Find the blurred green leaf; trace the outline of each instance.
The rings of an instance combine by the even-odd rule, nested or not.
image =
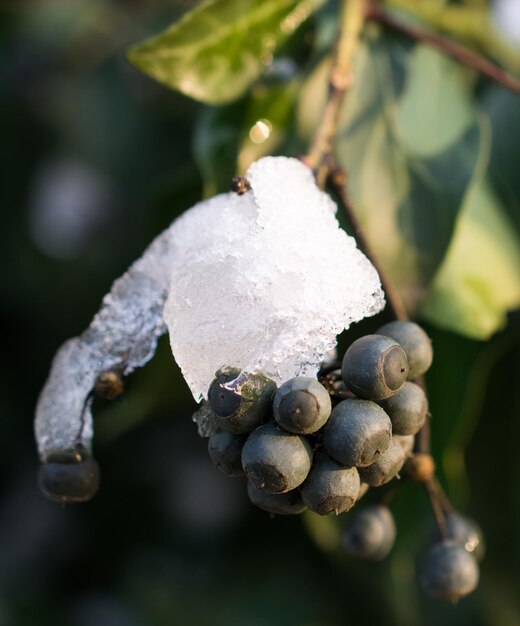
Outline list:
[[[456,232],[448,253],[433,283],[431,292],[421,311],[426,318],[437,325],[476,339],[488,339],[492,334],[505,325],[507,311],[520,305],[520,245],[510,222],[488,182],[484,181],[470,191],[457,225]]]
[[[380,37],[364,45],[355,74],[364,79],[357,81],[343,112],[342,131],[338,144],[339,155],[349,175],[349,191],[355,207],[359,212],[367,233],[382,262],[400,289],[408,308],[413,314],[425,296],[429,285],[449,246],[458,213],[467,189],[475,173],[479,155],[490,138],[481,132],[478,116],[462,72],[454,63],[435,52],[418,47],[409,56],[403,56],[392,41]]]
[[[298,95],[298,80],[293,80],[288,82],[272,85],[257,85],[253,88],[247,105],[245,119],[242,131],[242,138],[238,160],[239,172],[244,173],[252,162],[264,156],[274,153],[286,136],[291,126],[295,103]]]
[[[221,104],[236,100],[259,76],[263,68],[271,63],[273,51],[313,12],[322,4],[324,0],[207,0],[188,13],[162,33],[147,40],[131,49],[127,55],[131,63],[160,82],[197,100],[212,104]]]
[[[295,79],[287,82],[255,85],[244,101],[221,107],[206,107],[199,117],[195,130],[193,147],[196,160],[204,180],[204,192],[207,197],[228,189],[232,176],[244,173],[252,162],[265,155],[274,153],[286,136],[291,125],[294,106],[298,91],[298,83]]]
[[[518,173],[518,164],[520,160],[520,143],[518,139],[520,135],[520,103],[517,95],[496,84],[485,93],[484,107],[490,119],[493,136],[492,151],[490,161],[490,172],[493,184],[499,195],[504,208],[515,225],[520,237],[520,177]]]
[[[467,83],[462,79],[460,67],[435,50],[425,46],[417,46],[410,54],[407,61],[407,76],[402,95],[397,104],[396,115],[396,124],[398,139],[405,147],[416,155],[431,156],[441,153],[461,139],[464,133],[475,121],[475,111],[468,94]],[[440,92],[442,97],[436,96]]]
[[[488,7],[479,3],[465,4],[447,2],[436,0],[386,0],[389,5],[398,9],[404,9],[411,17],[426,22],[428,26],[445,34],[487,56],[497,60],[503,65],[514,72],[520,71],[520,52],[516,46],[504,38],[495,23]]]
[[[487,338],[504,324],[507,311],[520,304],[520,251],[508,218],[485,177],[491,144],[489,126],[478,111],[463,69],[433,50],[418,45],[407,56],[394,40],[373,34],[363,45],[356,69],[357,80],[347,100],[340,123],[342,130],[338,144],[339,153],[348,174],[349,192],[374,249],[398,286],[412,315],[419,311],[433,323],[472,338]],[[318,122],[323,101],[312,95],[324,93],[328,68],[327,59],[313,73],[303,88],[298,118],[300,132],[307,137]],[[513,175],[509,186],[518,184]]]
[[[237,166],[237,156],[244,103],[241,101],[226,107],[207,107],[202,110],[197,120],[193,137],[193,153],[204,182],[204,196],[209,197],[228,189],[232,177],[236,174]]]
[[[329,516],[320,516],[309,510],[303,513],[302,517],[305,528],[310,537],[320,549],[326,552],[332,552],[337,551],[340,546],[340,526],[337,517]]]

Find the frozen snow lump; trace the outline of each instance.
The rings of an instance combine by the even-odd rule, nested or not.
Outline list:
[[[64,344],[57,354],[37,405],[35,427],[40,455],[44,460],[51,452],[81,444],[90,449],[92,429],[89,395],[100,372],[114,368],[126,374],[146,363],[154,354],[158,337],[168,329],[173,353],[196,400],[204,399],[216,371],[227,364],[247,372],[262,370],[279,384],[296,375],[315,375],[326,353],[336,345],[336,336],[351,323],[379,312],[385,304],[377,272],[352,239],[341,229],[335,217],[336,205],[316,185],[311,171],[299,160],[282,157],[265,157],[252,165],[246,175],[252,189],[242,195],[226,193],[195,205],[155,239],[142,256],[114,284],[86,332]]]
[[[336,343],[336,336],[352,323],[379,312],[384,307],[384,298],[377,272],[366,257],[357,249],[355,241],[341,229],[335,216],[336,208],[330,197],[319,189],[309,168],[296,159],[281,157],[266,157],[254,163],[245,175],[252,189],[243,195],[224,194],[196,206],[181,217],[171,228],[177,254],[172,257],[171,278],[164,316],[169,332],[172,351],[196,400],[205,399],[210,382],[219,368],[228,364],[245,372],[262,371],[280,384],[296,375],[315,375],[324,356]]]

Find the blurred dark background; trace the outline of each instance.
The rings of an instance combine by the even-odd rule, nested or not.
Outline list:
[[[1,272],[0,501],[0,626],[159,626],[177,624],[185,626],[337,626],[345,624],[515,626],[520,620],[520,315],[512,314],[507,328],[485,344],[428,327],[437,354],[428,380],[433,418],[434,446],[444,483],[457,508],[480,521],[488,548],[479,590],[456,606],[426,599],[415,581],[415,562],[430,533],[431,512],[421,488],[403,482],[394,502],[399,538],[391,557],[381,564],[357,563],[341,554],[336,537],[343,522],[310,516],[299,519],[273,519],[249,504],[242,479],[230,480],[213,468],[190,416],[196,407],[163,338],[156,358],[127,381],[127,394],[112,404],[97,402],[95,453],[102,469],[102,489],[89,504],[65,507],[45,500],[35,485],[38,462],[32,429],[35,402],[58,345],[85,328],[111,284],[173,218],[202,197],[204,183],[192,153],[193,130],[203,106],[160,87],[130,68],[124,57],[126,47],[165,26],[194,3],[157,0],[72,1],[42,0],[32,3],[9,3],[0,15],[0,117],[2,144]],[[360,324],[351,336],[368,331],[377,321]]]

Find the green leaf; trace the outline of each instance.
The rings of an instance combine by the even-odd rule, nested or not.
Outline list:
[[[237,174],[244,174],[251,163],[265,155],[274,153],[286,137],[291,123],[295,101],[298,94],[298,81],[294,79],[287,82],[255,85],[246,98],[238,103],[220,107],[208,107],[203,110],[197,123],[194,136],[194,154],[204,180],[204,191],[206,197],[228,189],[231,178]]]
[[[520,237],[520,177],[518,173],[518,164],[520,160],[520,143],[517,139],[520,135],[520,109],[518,95],[505,90],[502,86],[495,85],[487,90],[484,102],[485,109],[490,119],[493,136],[493,142],[490,163],[490,172],[493,185],[500,197],[503,206],[516,226],[517,232]]]
[[[447,150],[462,137],[475,121],[475,111],[469,98],[466,82],[462,79],[460,67],[432,48],[418,45],[410,54],[407,63],[407,79],[396,110],[396,123],[399,141],[409,150],[418,155],[425,156],[432,156]],[[443,97],[432,97],[436,93]]]
[[[342,130],[338,144],[339,155],[348,173],[350,195],[364,225],[369,239],[383,265],[399,288],[409,311],[413,314],[425,297],[428,287],[448,248],[463,199],[476,171],[479,154],[487,151],[488,136],[482,130],[463,71],[435,51],[417,46],[411,54],[405,54],[396,42],[380,36],[366,43],[358,60],[356,71],[357,80],[343,113]]]
[[[208,107],[203,109],[196,123],[193,139],[193,149],[195,160],[204,180],[204,197],[210,197],[222,191],[228,190],[231,179],[237,172],[237,154],[240,142],[240,131],[244,114],[244,102],[240,102],[226,107]]]
[[[517,46],[503,36],[494,18],[492,9],[479,2],[461,4],[435,0],[387,0],[389,6],[398,9],[402,19],[408,14],[407,18],[418,19],[425,22],[428,29],[440,31],[449,37],[473,49],[478,53],[497,60],[500,64],[517,73],[520,69],[520,54]]]
[[[203,102],[217,104],[230,102],[240,97],[259,76],[265,66],[269,65],[276,48],[293,33],[304,20],[322,4],[324,0],[207,0],[188,13],[162,33],[132,48],[128,54],[129,61],[146,73],[165,85]]]
[[[256,85],[252,90],[248,101],[242,133],[241,145],[238,157],[238,165],[239,173],[243,174],[252,162],[266,155],[273,154],[284,140],[292,123],[295,103],[298,95],[299,80],[292,81],[275,85]]]
[[[422,315],[437,325],[475,339],[488,339],[492,334],[505,325],[507,311],[520,306],[520,244],[511,223],[488,182],[484,181],[470,191],[458,222],[454,238],[447,255],[433,282],[431,293],[421,309]]]

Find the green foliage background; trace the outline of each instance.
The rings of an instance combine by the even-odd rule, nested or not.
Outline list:
[[[518,99],[431,50],[369,28],[355,70],[356,81],[342,115],[338,151],[349,173],[349,188],[370,237],[414,313],[423,320],[434,341],[435,363],[428,377],[432,414],[433,443],[443,480],[456,506],[481,522],[488,544],[479,591],[455,607],[427,600],[416,587],[414,563],[428,537],[431,512],[420,488],[403,483],[394,502],[400,537],[391,558],[380,566],[354,562],[342,555],[337,542],[343,521],[309,515],[301,519],[272,519],[249,505],[242,481],[227,479],[214,470],[189,418],[195,406],[163,339],[155,361],[128,380],[128,393],[114,404],[97,404],[95,450],[103,471],[103,489],[89,505],[63,508],[46,501],[36,489],[37,458],[32,433],[33,408],[58,344],[84,329],[111,283],[169,222],[203,196],[226,190],[230,177],[264,154],[303,155],[320,115],[337,9],[332,3],[283,0],[210,2],[160,37],[156,35],[195,4],[160,0],[74,1],[40,0],[3,11],[0,23],[0,44],[3,206],[0,213],[3,329],[1,376],[0,625],[135,626],[196,625],[338,626],[342,624],[458,624],[513,626],[520,623],[520,465],[517,449],[519,438],[520,304],[520,108]],[[79,163],[110,189],[102,214],[85,226],[77,245],[62,250],[38,230],[43,180],[54,163]],[[423,17],[518,71],[518,55],[491,34],[485,2],[455,3],[445,8],[442,25],[429,0],[422,1]],[[200,101],[162,87],[131,68],[124,57],[127,47],[150,36],[155,38],[131,50],[130,59],[160,80]],[[253,143],[249,133],[258,120],[269,120],[272,132],[263,143]],[[363,322],[341,339],[342,346],[379,323],[383,318]],[[473,17],[471,31],[460,29],[462,10]],[[50,222],[66,238],[67,219]],[[72,196],[90,193],[80,186]]]

